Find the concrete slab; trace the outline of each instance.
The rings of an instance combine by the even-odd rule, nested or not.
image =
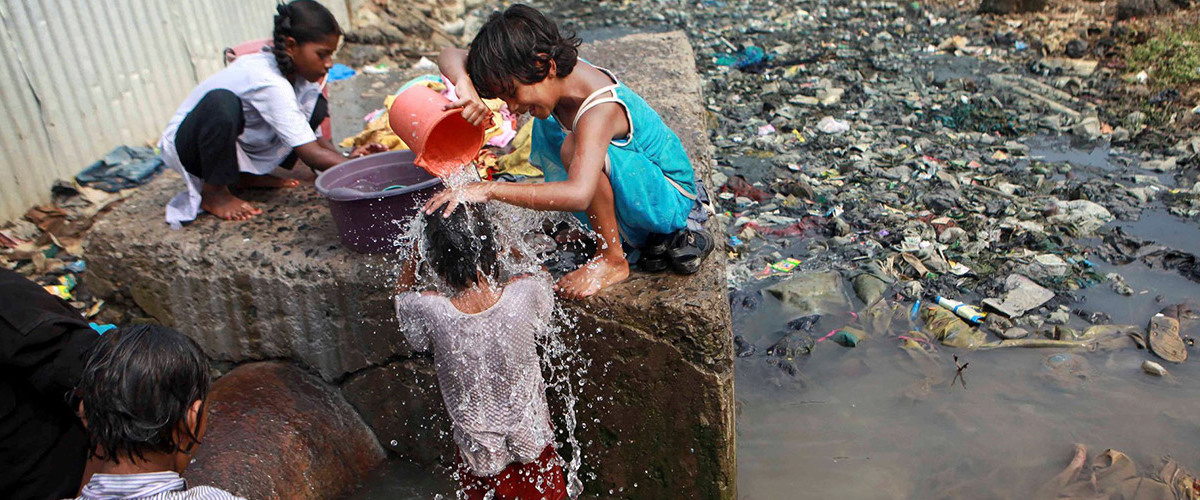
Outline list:
[[[183,230],[173,231],[161,223],[164,204],[182,183],[170,174],[153,182],[94,227],[88,246],[90,281],[98,281],[116,297],[129,297],[158,320],[190,334],[217,360],[232,362],[284,358],[309,367],[340,388],[387,449],[415,459],[444,462],[453,456],[431,440],[447,441],[439,393],[432,388],[429,356],[414,356],[403,342],[390,304],[391,266],[386,257],[352,254],[342,248],[323,201],[309,188],[247,193],[249,200],[260,202],[266,213],[248,222],[227,223],[205,216]],[[736,498],[736,488],[732,345],[723,253],[718,249],[694,277],[639,274],[589,300],[568,305],[579,318],[580,345],[594,366],[581,396],[579,428],[589,492],[621,491],[624,498]],[[588,44],[580,49],[584,58],[610,69],[651,104],[682,139],[699,173],[707,179],[711,155],[706,133],[700,83],[694,68],[694,55],[683,33],[638,34]],[[710,229],[722,235],[714,220]]]

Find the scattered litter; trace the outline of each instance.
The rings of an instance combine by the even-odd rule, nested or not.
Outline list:
[[[115,192],[144,184],[164,169],[164,163],[155,148],[119,146],[107,154],[100,160],[88,166],[74,178],[83,186],[90,186],[108,192]]]
[[[436,63],[426,57],[422,56],[417,62],[412,65],[412,70],[423,71],[440,71]]]
[[[363,67],[362,72],[366,74],[385,74],[390,71],[388,67],[383,63],[379,63],[377,64]]]
[[[1013,274],[1006,277],[1005,286],[1006,293],[1002,301],[994,298],[983,299],[982,304],[1010,318],[1020,317],[1027,311],[1034,309],[1054,298],[1055,293],[1039,285],[1028,277],[1018,274]]]
[[[977,324],[981,322],[986,315],[980,312],[973,306],[958,301],[937,296],[935,301],[939,305],[951,311],[958,316],[972,323]]]
[[[1183,363],[1187,357],[1187,347],[1180,334],[1179,310],[1180,306],[1169,306],[1152,317],[1147,328],[1147,345],[1153,353],[1163,359],[1175,363]]]
[[[1146,359],[1142,364],[1141,367],[1144,372],[1148,374],[1160,377],[1166,376],[1168,372],[1163,366],[1155,362]]]
[[[763,49],[755,46],[748,46],[735,54],[719,56],[715,61],[717,65],[724,66],[731,66],[737,69],[749,72],[757,72],[762,70],[764,65],[775,57],[775,54],[763,52]]]
[[[117,326],[112,324],[99,324],[94,322],[90,322],[89,327],[96,331],[98,335],[103,335],[109,331],[117,329]]]
[[[790,274],[797,266],[801,264],[800,260],[793,258],[787,258],[768,265],[757,275],[761,278],[786,274]]]
[[[849,122],[826,116],[819,121],[817,125],[818,130],[826,134],[841,134],[850,130],[850,126]]]
[[[327,74],[327,82],[334,82],[348,79],[356,75],[355,70],[341,63],[335,63],[330,69]]]

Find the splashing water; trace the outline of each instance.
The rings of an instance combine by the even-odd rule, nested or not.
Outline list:
[[[547,318],[535,337],[544,381],[551,393],[550,406],[557,425],[555,431],[560,453],[569,450],[564,471],[570,498],[578,498],[583,489],[580,474],[582,447],[576,435],[578,424],[576,409],[578,401],[577,391],[585,385],[590,359],[583,356],[577,346],[581,332],[576,332],[577,318],[556,300],[552,317]],[[513,277],[524,275],[547,275],[542,263],[557,249],[556,241],[546,234],[550,229],[567,224],[578,228],[579,222],[568,214],[556,212],[539,212],[497,202],[484,204],[484,212],[492,224],[500,281],[505,284]],[[427,266],[429,249],[423,235],[425,223],[423,210],[407,220],[391,221],[405,227],[394,243],[399,259],[390,275],[397,275],[401,263],[414,259],[419,263],[414,290],[434,290],[444,296],[452,296],[454,291]],[[453,189],[480,180],[474,168],[467,167],[443,178],[443,183]],[[420,325],[408,324],[401,318],[401,326],[405,331]]]

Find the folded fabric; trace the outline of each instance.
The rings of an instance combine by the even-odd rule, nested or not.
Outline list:
[[[512,141],[514,149],[508,154],[499,158],[494,174],[507,174],[522,177],[539,177],[543,176],[542,170],[532,165],[530,161],[531,145],[531,133],[533,120],[529,120],[515,135]]]
[[[374,142],[382,144],[392,151],[409,149],[407,145],[390,129],[388,113],[376,113],[362,131],[355,135],[343,139],[338,145],[343,148],[351,148]],[[390,106],[394,96],[389,96],[385,101],[385,106]]]
[[[164,163],[153,147],[131,147],[122,145],[109,152],[100,160],[88,166],[76,176],[76,181],[81,184],[108,192],[115,192],[144,184],[163,169]]]
[[[486,131],[487,143],[490,146],[503,147],[507,146],[517,135],[516,125],[517,121],[517,116],[510,112],[506,105],[502,100],[499,110],[493,110],[495,126]]]

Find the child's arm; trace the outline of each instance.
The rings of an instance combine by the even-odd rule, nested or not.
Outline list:
[[[493,115],[491,110],[483,103],[466,71],[465,65],[467,51],[460,49],[448,47],[439,54],[438,65],[441,72],[454,84],[459,100],[445,106],[444,110],[463,108],[462,116],[474,126],[478,126]]]
[[[353,148],[345,157],[352,159],[367,155],[388,151],[387,146],[377,142],[370,142]],[[322,147],[341,155],[342,153],[331,141],[328,137],[318,136],[318,144]]]
[[[336,151],[323,147],[319,140],[296,146],[295,150],[300,160],[313,169],[319,171],[323,171],[334,166],[346,161],[346,158]]]
[[[415,244],[413,250],[409,256],[402,264],[395,289],[396,294],[413,291],[416,281],[416,270],[417,260],[416,247]]]
[[[577,143],[574,156],[568,162],[568,177],[567,181],[536,184],[527,184],[492,182],[472,183],[454,190],[446,189],[435,195],[425,206],[426,213],[431,214],[445,204],[444,215],[448,216],[461,203],[479,203],[495,200],[530,209],[579,212],[586,211],[592,202],[601,177],[609,143],[614,136],[615,124],[625,121],[621,108],[615,104],[599,106],[581,119],[577,131],[573,134]]]

